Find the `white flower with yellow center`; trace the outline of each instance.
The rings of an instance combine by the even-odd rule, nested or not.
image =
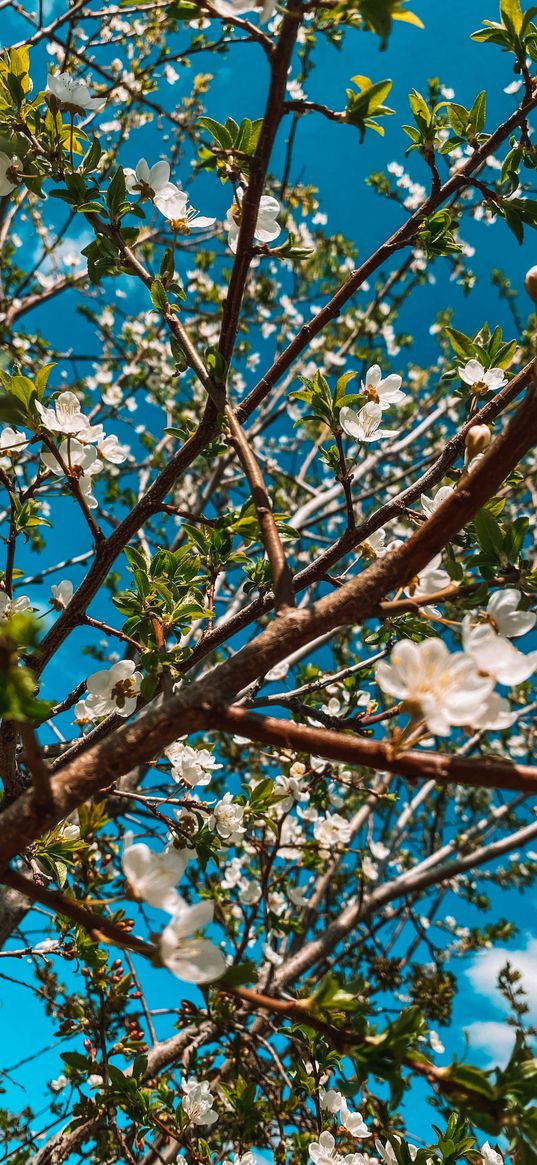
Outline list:
[[[376,680],[383,692],[403,702],[405,709],[416,719],[424,719],[431,733],[441,736],[448,736],[452,726],[471,726],[492,691],[494,684],[490,677],[481,675],[474,659],[466,653],[451,654],[443,641],[435,637],[418,644],[404,639],[393,650],[389,661],[381,661],[376,667]]]
[[[156,194],[153,200],[155,205],[168,220],[173,231],[186,235],[192,230],[202,230],[214,226],[215,219],[198,215],[192,207],[188,207],[188,194],[173,183],[168,183],[162,191]]]
[[[391,374],[383,379],[380,366],[376,364],[369,368],[361,388],[370,400],[379,405],[383,410],[406,399],[406,394],[401,391],[402,377],[396,374]]]
[[[264,245],[277,239],[281,232],[281,225],[276,221],[281,208],[280,204],[276,198],[263,194],[260,199],[258,214],[253,238]],[[236,253],[243,211],[242,206],[244,192],[240,187],[236,193],[236,200],[229,209],[225,224],[228,231],[228,244],[232,253]]]
[[[93,97],[86,83],[65,72],[54,75],[49,72],[47,79],[47,92],[53,96],[64,110],[74,114],[95,113],[103,107],[104,99]]]
[[[154,199],[156,195],[164,193],[168,187],[174,186],[170,182],[170,167],[168,162],[163,160],[159,161],[150,167],[143,157],[137,164],[135,169],[129,168],[124,168],[124,174],[128,193],[138,195],[141,200]]]
[[[483,395],[491,391],[497,390],[503,387],[507,384],[507,378],[504,371],[501,368],[493,367],[486,370],[480,361],[471,358],[463,367],[458,368],[459,375],[462,381],[467,385],[471,387],[476,395]]]
[[[85,716],[89,715],[93,718],[114,713],[126,718],[135,711],[142,678],[141,672],[136,671],[134,662],[130,660],[121,660],[109,669],[104,669],[91,674],[85,683],[89,694],[86,700],[81,702],[80,712]]]
[[[370,442],[397,436],[399,430],[385,430],[380,427],[382,416],[382,406],[374,401],[370,401],[357,412],[349,406],[343,406],[340,411],[339,420],[342,430],[349,436],[360,442]]]

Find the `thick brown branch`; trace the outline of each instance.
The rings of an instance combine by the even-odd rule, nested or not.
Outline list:
[[[239,707],[231,707],[210,710],[210,729],[243,736],[253,741],[303,753],[309,753],[346,764],[362,766],[420,780],[434,780],[439,784],[460,784],[488,788],[498,788],[537,794],[537,768],[491,758],[472,759],[422,750],[395,752],[390,744],[321,728],[317,729],[285,720],[253,714]]]

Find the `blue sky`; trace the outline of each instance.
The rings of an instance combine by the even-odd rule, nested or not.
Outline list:
[[[425,90],[428,77],[437,76],[456,92],[456,98],[468,106],[482,88],[490,93],[487,128],[513,109],[513,99],[502,92],[513,78],[508,59],[495,48],[473,44],[468,37],[484,18],[497,18],[497,0],[451,0],[449,6],[430,0],[415,0],[412,6],[427,26],[423,33],[407,25],[397,25],[388,51],[380,54],[375,38],[352,34],[340,52],[327,47],[308,83],[308,97],[342,108],[345,101],[345,88],[353,74],[365,73],[375,80],[390,76],[395,84],[389,100],[397,115],[386,122],[386,138],[369,137],[363,147],[347,129],[314,117],[304,118],[299,132],[293,177],[306,176],[318,185],[320,207],[328,216],[329,227],[353,238],[362,258],[401,221],[401,211],[378,199],[363,182],[369,172],[401,158],[408,140],[400,127],[408,119],[407,92],[413,87]],[[421,365],[434,358],[437,346],[429,331],[436,312],[449,305],[455,309],[454,325],[469,333],[485,321],[503,324],[510,337],[513,333],[508,311],[488,282],[490,266],[504,267],[514,286],[522,286],[524,272],[536,261],[537,247],[531,234],[523,248],[517,248],[512,236],[500,223],[491,230],[477,224],[465,235],[478,250],[472,265],[479,277],[475,291],[467,298],[445,278],[418,293],[407,311],[407,322],[416,337],[415,357]],[[495,1053],[505,1052],[501,1008],[493,983],[505,956],[496,952],[484,952],[463,974],[463,989],[456,1003],[453,1030],[445,1040],[448,1051],[463,1051],[463,1027],[472,1024],[476,1061],[488,1066]],[[223,122],[227,115],[257,117],[262,111],[266,80],[256,51],[251,48],[197,67],[212,67],[216,74],[207,111]],[[51,1028],[40,1005],[28,989],[3,982],[0,1010],[5,1063],[9,1065],[31,1050],[49,1044]],[[512,960],[537,982],[537,940],[528,930],[535,904],[533,889],[525,895],[493,891],[497,910],[517,923],[521,933],[510,946]],[[39,1109],[46,1101],[45,1081],[62,1070],[58,1054],[53,1051],[17,1074],[27,1090],[26,1095],[7,1083],[9,1101],[15,1108],[31,1100]],[[202,213],[223,215],[228,200],[213,179],[204,178],[195,186],[195,200]],[[143,152],[154,161],[167,147],[153,127],[140,132],[122,161],[131,166]],[[182,987],[165,972],[146,974],[160,1006],[173,1005]],[[427,182],[426,166],[414,155],[408,166],[415,180]],[[432,1113],[419,1108],[411,1129],[421,1134]],[[25,964],[1,959],[0,972],[20,976]],[[43,325],[58,330],[59,320],[54,306],[43,313]],[[71,541],[75,526],[67,523],[70,502],[64,503],[70,552],[79,550]],[[81,675],[76,652],[71,658],[74,677]],[[177,85],[187,91],[190,74],[184,73]],[[532,986],[531,1005],[537,1021],[537,994]],[[283,145],[280,139],[273,166],[276,172]],[[44,85],[45,53],[40,56]],[[61,553],[59,537],[52,551]],[[54,668],[50,669],[50,683],[54,683]],[[65,660],[55,665],[64,672]],[[342,153],[345,159],[344,175],[341,171]],[[87,546],[82,534],[80,550]],[[469,913],[469,926],[477,920]]]

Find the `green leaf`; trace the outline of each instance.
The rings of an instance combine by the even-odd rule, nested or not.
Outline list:
[[[520,0],[500,0],[500,14],[505,27],[510,31],[513,31],[517,37],[522,28],[523,20],[523,14],[521,9]]]
[[[126,194],[126,184],[123,170],[120,166],[116,171],[109,186],[106,197],[111,217],[116,218],[120,209],[125,200]]]
[[[232,148],[234,140],[228,128],[212,118],[208,117],[201,117],[199,120],[199,125],[207,130],[222,149],[227,150]]]
[[[256,964],[252,961],[244,961],[246,962],[229,967],[224,976],[219,979],[219,987],[228,988],[232,988],[257,982],[258,978]]]
[[[483,509],[474,517],[474,524],[479,544],[486,556],[499,561],[503,553],[503,547],[504,543],[503,534],[498,523],[491,513],[487,509]]]
[[[150,292],[151,300],[155,309],[165,315],[169,307],[169,301],[163,284],[161,280],[158,278],[152,281]]]

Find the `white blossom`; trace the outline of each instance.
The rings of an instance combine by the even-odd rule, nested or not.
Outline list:
[[[357,412],[349,406],[343,406],[340,411],[339,420],[341,427],[345,433],[360,442],[369,442],[397,436],[398,430],[385,430],[380,428],[382,417],[382,406],[370,401]]]
[[[124,168],[124,173],[127,191],[132,194],[138,194],[143,199],[154,199],[156,195],[165,191],[170,185],[170,167],[167,161],[161,160],[150,167],[143,157],[137,164],[135,169]]]
[[[43,426],[50,431],[75,436],[90,428],[89,422],[82,412],[80,406],[80,402],[74,393],[70,391],[63,391],[57,398],[52,408],[43,406],[41,402],[36,399],[35,406],[41,417]]]
[[[259,3],[252,2],[252,0],[218,0],[213,5],[214,9],[219,15],[232,17],[242,15],[246,13],[255,13],[259,15],[261,22],[267,22],[276,10],[276,0],[259,0]]]
[[[326,1130],[319,1135],[319,1141],[310,1143],[308,1150],[309,1156],[315,1165],[339,1165],[343,1160],[342,1155],[337,1152],[335,1148],[335,1140],[332,1134]]]
[[[188,1081],[183,1081],[182,1088],[184,1095],[182,1102],[182,1106],[191,1123],[195,1125],[209,1127],[217,1121],[218,1115],[213,1109],[214,1099],[207,1081],[198,1082],[196,1078],[192,1078]]]
[[[260,200],[258,214],[254,234],[254,239],[263,244],[274,241],[281,234],[281,227],[276,220],[281,208],[277,199],[267,195],[262,195]],[[228,211],[225,224],[228,231],[228,244],[232,253],[236,252],[238,239],[242,217],[242,203],[245,192],[239,187],[236,193],[236,199]]]
[[[351,827],[349,822],[339,814],[328,814],[324,817],[320,817],[315,823],[313,831],[322,851],[329,852],[335,847],[344,846],[349,843],[351,836]]]
[[[0,589],[0,622],[4,621],[11,615],[23,612],[29,609],[31,605],[29,597],[23,595],[15,599],[8,596],[6,592]]]
[[[43,463],[50,471],[59,476],[63,476],[64,472],[61,462],[69,468],[78,479],[89,478],[102,470],[102,463],[99,459],[96,451],[93,447],[83,444],[76,438],[65,438],[58,447],[59,459],[52,450],[45,448],[41,449],[41,459]]]
[[[57,610],[63,610],[68,606],[72,599],[74,591],[73,583],[69,580],[63,580],[58,584],[51,585],[51,590],[53,606]]]
[[[242,823],[244,815],[244,807],[234,800],[231,793],[227,792],[221,800],[215,805],[208,823],[210,828],[215,829],[219,836],[229,844],[237,844],[246,831]]]
[[[340,1111],[340,1124],[353,1136],[359,1138],[366,1138],[372,1136],[362,1117],[362,1115],[359,1111],[351,1112],[348,1107],[347,1102],[344,1098]]]
[[[172,183],[168,183],[166,187],[154,196],[154,204],[169,221],[173,230],[179,233],[188,234],[191,229],[205,229],[214,225],[215,219],[197,215],[196,211],[188,205],[188,194]]]
[[[432,1049],[434,1051],[438,1054],[443,1054],[445,1051],[445,1047],[440,1038],[437,1031],[432,1028],[429,1032],[429,1042]]]
[[[335,1116],[342,1107],[344,1103],[344,1099],[343,1095],[340,1091],[333,1089],[325,1090],[322,1086],[319,1091],[319,1098],[321,1108],[326,1110]]]
[[[199,785],[204,786],[209,784],[213,772],[222,767],[207,749],[196,749],[180,741],[176,741],[165,749],[165,754],[171,763],[173,779],[178,782],[182,780],[191,787]]]
[[[420,597],[442,590],[450,586],[451,581],[449,574],[440,566],[441,562],[441,554],[438,554],[431,560],[408,586],[404,588],[407,595]]]
[[[363,390],[372,402],[378,404],[382,410],[389,408],[393,404],[399,403],[406,399],[406,394],[401,391],[402,377],[396,374],[391,374],[383,379],[380,365],[374,364],[366,373],[365,381],[362,385]]]
[[[56,1078],[50,1081],[49,1087],[52,1092],[57,1093],[63,1091],[68,1084],[68,1078],[62,1074]]]
[[[463,649],[474,661],[474,665],[483,673],[505,686],[512,686],[523,682],[531,676],[537,667],[537,651],[526,654],[520,651],[506,638],[497,632],[490,623],[473,624],[471,615],[466,615],[463,620]]]
[[[132,832],[125,833],[121,865],[130,890],[134,897],[173,915],[181,901],[175,888],[177,883],[182,877],[190,856],[188,852],[176,850],[172,845],[157,853],[144,843],[134,842]]]
[[[68,112],[80,114],[89,113],[95,113],[103,107],[104,103],[103,99],[92,96],[90,90],[85,82],[77,79],[65,71],[55,75],[49,72],[47,79],[47,91],[54,96],[62,108]]]
[[[5,468],[10,468],[12,459],[16,459],[21,451],[28,446],[29,441],[24,433],[6,425],[0,434],[0,455],[5,452],[6,456],[0,456],[0,464]]]
[[[485,370],[483,365],[477,359],[471,359],[462,367],[458,368],[459,376],[464,383],[473,388],[474,392],[479,393],[483,393],[500,389],[507,384],[507,378],[504,371],[501,368],[495,367]]]
[[[494,685],[489,677],[480,675],[473,658],[465,653],[450,654],[448,647],[441,639],[434,637],[417,644],[409,640],[401,640],[393,650],[389,661],[381,660],[376,669],[376,680],[384,692],[404,702],[405,709],[413,715],[425,720],[430,731],[436,735],[448,736],[451,726],[472,725],[474,716],[478,714]]]
[[[226,963],[223,953],[210,939],[191,937],[194,932],[209,924],[214,917],[214,903],[207,900],[201,901],[192,906],[180,899],[180,904],[160,938],[160,953],[163,962],[176,977],[185,981],[200,984],[218,979],[225,973]]]
[[[513,638],[525,634],[533,629],[537,620],[537,614],[519,609],[521,598],[521,592],[514,588],[506,588],[495,592],[490,596],[486,614],[489,622],[499,634],[508,638]]]
[[[434,496],[430,498],[428,495],[422,494],[420,498],[421,505],[426,517],[431,517],[434,512],[455,492],[453,487],[449,486],[441,486],[436,492]]]
[[[98,452],[104,460],[116,465],[121,464],[126,460],[129,451],[129,447],[121,444],[115,434],[110,434],[97,441],[97,448]]]
[[[488,1141],[486,1141],[481,1148],[481,1154],[483,1159],[484,1165],[503,1165],[503,1157],[500,1152],[493,1149]]]
[[[0,152],[0,196],[4,196],[8,195],[15,189],[19,182],[20,164],[20,160],[15,156],[10,157],[4,152]]]
[[[135,711],[142,678],[141,673],[136,670],[134,662],[130,660],[121,660],[109,669],[103,669],[91,674],[87,679],[86,684],[89,695],[82,703],[84,713],[90,712],[92,718],[115,713],[126,718]]]

